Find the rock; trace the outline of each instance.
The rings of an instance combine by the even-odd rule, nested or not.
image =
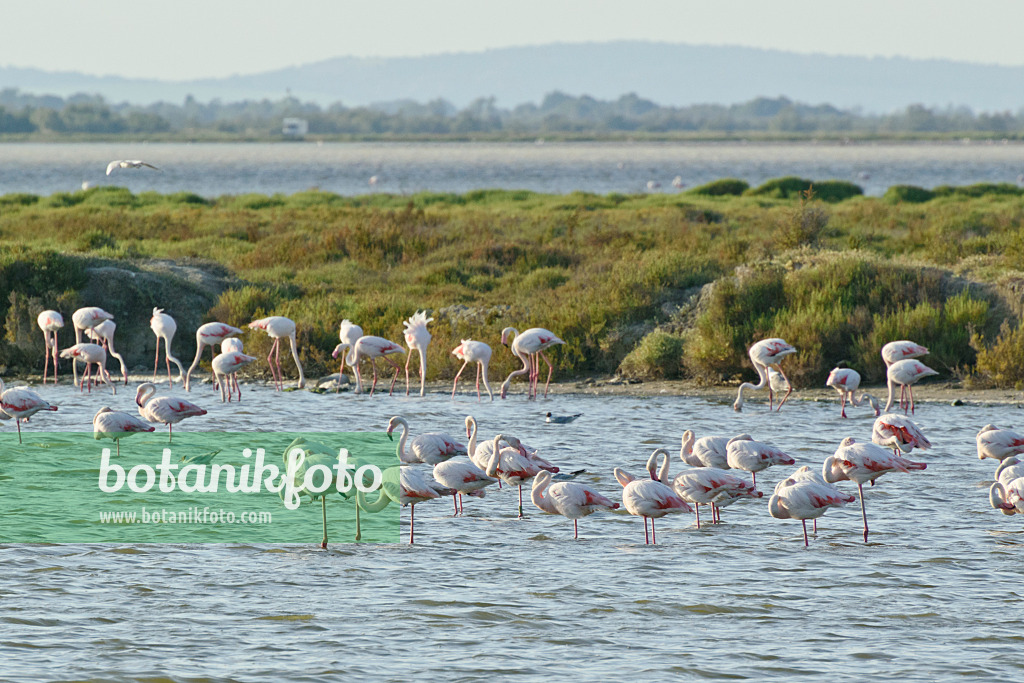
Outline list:
[[[958,398],[953,401],[952,401],[950,405],[956,407],[965,405],[962,399]]]

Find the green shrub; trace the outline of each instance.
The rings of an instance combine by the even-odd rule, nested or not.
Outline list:
[[[813,186],[813,181],[808,180],[793,176],[781,177],[783,178],[772,179],[755,188],[748,189],[744,194],[750,196],[755,196],[779,199],[797,198]]]
[[[117,245],[117,241],[113,235],[103,230],[94,229],[83,233],[77,240],[76,245],[78,251],[98,251],[107,248],[112,249],[116,249]]]
[[[822,181],[813,184],[813,191],[814,197],[822,201],[830,203],[834,203],[842,201],[858,196],[863,196],[863,189],[859,186],[850,182],[834,180]]]
[[[891,187],[883,194],[883,199],[888,202],[893,204],[902,203],[921,203],[929,201],[937,196],[935,192],[917,186],[909,185],[896,185]]]
[[[987,346],[981,334],[972,335],[971,344],[977,353],[977,371],[985,380],[1000,388],[1024,389],[1024,326],[1019,325],[1012,329],[1009,322],[1004,320],[993,344]]]
[[[707,196],[724,196],[729,195],[738,196],[743,194],[750,188],[749,183],[743,180],[731,178],[727,178],[710,182],[690,189],[685,192],[691,194]]]
[[[83,204],[90,206],[107,207],[133,207],[138,205],[137,198],[127,188],[112,186],[102,186],[83,191],[84,197]]]
[[[40,199],[37,195],[25,193],[8,193],[10,194],[0,195],[0,206],[29,206],[37,203]]]
[[[684,343],[682,337],[655,330],[644,337],[641,341],[623,360],[619,367],[619,373],[625,376],[649,379],[675,379],[681,376]]]

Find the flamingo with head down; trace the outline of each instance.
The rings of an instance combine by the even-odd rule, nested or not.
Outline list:
[[[116,330],[116,323],[112,320],[106,320],[90,329],[85,330],[86,336],[102,346],[110,355],[118,360],[121,370],[124,383],[127,387],[128,381],[128,376],[126,364],[122,355],[118,353],[114,347],[114,334]]]
[[[230,402],[233,391],[238,393],[238,401],[241,401],[242,393],[237,378],[237,372],[258,359],[255,357],[247,355],[240,351],[223,350],[229,346],[228,341],[241,343],[234,339],[224,341],[222,345],[222,353],[216,356],[213,361],[212,367],[216,383],[221,394],[222,402]]]
[[[908,453],[915,448],[924,449],[930,448],[931,444],[918,425],[907,417],[889,413],[875,419],[872,430],[872,442],[883,447],[892,448],[895,455],[902,453]]]
[[[185,378],[185,390],[190,391],[190,376],[199,364],[202,352],[205,346],[211,346],[211,361],[214,356],[214,346],[221,343],[223,352],[223,342],[227,339],[243,333],[241,329],[219,322],[211,322],[200,326],[196,332],[196,354],[193,362],[187,372]]]
[[[542,470],[535,476],[531,491],[531,499],[535,506],[549,514],[558,514],[572,520],[574,524],[574,538],[578,540],[578,519],[602,510],[608,511],[618,509],[619,505],[591,487],[575,482],[552,482],[552,473]]]
[[[497,478],[488,476],[484,470],[477,466],[467,458],[457,457],[434,464],[432,476],[443,486],[453,490],[453,502],[455,510],[453,517],[463,513],[462,498],[463,494],[476,497],[484,498],[484,488],[498,482]]]
[[[107,320],[112,320],[114,316],[98,307],[83,307],[75,311],[72,316],[72,320],[75,333],[76,344],[82,343],[82,332],[86,330],[90,330]],[[78,384],[77,363],[74,359],[72,364],[74,381]]]
[[[521,333],[513,327],[507,327],[502,331],[501,340],[502,345],[508,345],[511,339],[510,350],[525,363],[523,368],[512,372],[503,383],[500,394],[502,399],[506,398],[507,391],[513,377],[529,373],[528,398],[536,399],[540,368],[539,363],[541,357],[549,367],[549,372],[545,386],[544,398],[546,398],[553,370],[553,366],[550,360],[544,352],[553,346],[566,343],[550,331],[543,328],[530,328]]]
[[[714,514],[715,504],[721,499],[735,500],[745,496],[760,498],[764,494],[743,479],[720,469],[701,467],[688,470],[676,476],[672,482],[672,489],[684,500],[694,506],[696,517],[696,527],[700,530],[700,520],[699,513],[700,505],[709,505],[712,509],[712,523],[715,523]]]
[[[488,382],[488,366],[492,353],[491,347],[483,342],[467,339],[463,339],[459,345],[451,353],[459,359],[464,361],[462,366],[456,375],[453,384],[452,399],[454,399],[458,381],[463,371],[469,363],[473,362],[477,364],[477,371],[476,388],[478,395],[478,403],[481,399],[480,387],[481,373],[485,389],[493,402],[493,395]]]
[[[389,396],[393,394],[393,390],[402,367],[387,356],[406,352],[400,345],[381,337],[364,335],[351,345],[347,342],[337,344],[331,356],[337,359],[347,348],[347,354],[344,362],[353,367],[356,377],[356,393],[362,393],[362,382],[359,361],[368,358],[371,362],[373,373],[373,380],[369,397],[373,396],[378,377],[377,378],[376,358],[382,358],[396,370],[389,392]]]
[[[536,476],[542,469],[535,463],[521,453],[521,442],[513,436],[497,434],[492,442],[492,454],[485,470],[488,476],[492,477],[496,476],[509,485],[518,487],[519,495],[518,518],[523,519],[522,484]],[[506,448],[500,447],[501,442],[506,442],[510,446]]]
[[[409,367],[412,357],[411,351],[416,350],[419,356],[421,385],[420,396],[424,396],[425,392],[426,360],[426,351],[432,337],[427,328],[427,324],[433,321],[432,317],[428,318],[424,311],[418,311],[403,323],[405,340],[410,350],[405,367],[407,389],[406,393],[407,397],[410,391],[409,374]]]
[[[388,439],[393,439],[392,433],[396,428],[401,427],[401,435],[397,445],[396,452],[400,462],[404,464],[423,463],[434,465],[458,455],[467,455],[467,450],[466,446],[458,442],[448,434],[441,432],[429,432],[418,435],[409,440],[409,422],[401,416],[394,416],[389,420],[387,432]],[[408,441],[408,450],[406,447]]]
[[[806,525],[806,519],[813,519],[816,527],[816,520],[832,507],[841,507],[857,499],[852,495],[846,494],[804,465],[788,478],[779,482],[776,486],[773,494],[769,501],[769,512],[772,517],[779,519],[798,519],[802,522],[805,547],[809,547]]]
[[[275,389],[282,392],[284,388],[282,371],[280,363],[280,343],[282,338],[288,337],[291,352],[297,367],[299,377],[297,387],[301,390],[305,385],[305,379],[297,348],[296,325],[291,319],[281,316],[270,316],[250,322],[248,328],[265,331],[273,341],[270,352],[267,357],[275,383]]]
[[[1001,429],[989,423],[979,431],[976,437],[978,459],[990,458],[1001,461],[1014,456],[1024,454],[1024,433],[1009,429]]]
[[[867,393],[863,393],[858,399],[855,395],[861,381],[861,375],[855,370],[848,368],[836,367],[830,373],[824,386],[833,388],[839,393],[841,400],[841,416],[846,418],[845,407],[847,402],[855,406],[860,406],[866,399],[875,411],[876,418],[880,413],[880,409],[877,399]]]
[[[64,326],[63,318],[59,312],[52,310],[47,310],[40,313],[37,318],[37,323],[44,335],[44,368],[43,383],[46,383],[48,366],[52,356],[53,368],[53,382],[56,386],[57,381],[58,347],[57,331]]]
[[[113,394],[116,395],[116,386],[110,382],[109,373],[105,370],[106,352],[102,346],[92,343],[78,343],[61,351],[59,356],[71,359],[75,362],[81,360],[86,363],[79,387],[81,392],[88,386],[90,394],[93,382],[91,374],[91,367],[94,363],[97,368],[97,374],[102,381],[112,388]],[[97,380],[96,385],[100,385]]]
[[[150,324],[151,329],[156,337],[156,347],[154,365],[153,382],[156,378],[161,338],[165,342],[165,362],[167,369],[169,386],[173,386],[170,364],[173,360],[179,371],[179,381],[184,383],[184,370],[182,364],[171,352],[171,344],[177,329],[177,324],[173,317],[167,314],[160,308],[153,308]]]
[[[351,348],[360,338],[364,336],[361,326],[355,324],[345,318],[340,324],[339,331],[339,339],[342,345],[348,345],[344,348]],[[343,375],[346,362],[344,354],[338,354],[336,349],[333,357],[336,358],[340,355],[341,359],[339,370],[339,380],[336,386],[336,393],[340,393],[341,383],[341,379]]]
[[[623,487],[622,497],[623,505],[631,515],[644,517],[645,533],[645,544],[656,543],[656,534],[654,528],[654,520],[670,514],[690,513],[694,510],[669,486],[662,482],[662,477],[668,479],[670,453],[664,449],[656,449],[647,461],[647,470],[650,475],[650,479],[639,479],[617,467],[613,471],[615,478]],[[658,455],[662,456],[661,474],[656,473]],[[647,519],[651,519],[651,532],[649,536],[647,525]]]
[[[780,338],[769,338],[758,342],[750,347],[748,354],[752,364],[759,377],[758,385],[746,382],[740,385],[736,400],[733,405],[733,409],[738,412],[742,411],[743,403],[743,390],[748,388],[754,390],[759,390],[769,385],[770,406],[774,391],[769,384],[768,368],[772,368],[779,372],[788,389],[782,401],[784,403],[792,389],[779,363],[786,356],[795,353],[796,349]]]

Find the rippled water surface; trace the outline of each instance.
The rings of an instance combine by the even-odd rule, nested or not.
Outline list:
[[[677,192],[671,183],[677,175],[688,188],[722,178],[741,178],[754,185],[782,176],[795,175],[815,180],[841,179],[859,184],[870,195],[881,195],[890,185],[909,184],[930,188],[940,185],[965,185],[982,182],[1020,182],[1024,169],[1024,144],[995,142],[811,144],[723,143],[332,143],[297,142],[272,144],[97,143],[79,144],[7,144],[0,146],[0,193],[24,192],[42,195],[79,189],[83,184],[125,186],[135,192],[156,191],[164,193],[188,191],[211,197],[243,193],[289,194],[314,188],[350,196],[369,192],[412,193],[421,191],[462,192],[484,188],[524,189],[548,193],[565,193],[579,190],[598,193]],[[103,174],[110,159],[142,159],[160,168],[116,171],[109,178]]]
[[[597,514],[580,521],[580,540],[573,541],[571,522],[527,508],[527,519],[516,520],[514,489],[492,490],[484,500],[466,498],[466,517],[451,518],[451,500],[427,502],[416,509],[416,544],[367,546],[338,543],[322,552],[317,525],[291,546],[43,545],[0,546],[0,680],[133,679],[164,676],[177,680],[447,680],[564,678],[568,680],[703,679],[917,680],[1012,679],[1024,672],[1024,618],[1020,609],[1021,517],[1005,517],[988,507],[987,486],[995,466],[975,456],[974,435],[983,424],[1019,425],[1024,414],[1017,406],[960,407],[923,402],[917,419],[936,447],[913,456],[930,464],[925,473],[887,475],[866,491],[871,543],[863,544],[857,504],[826,514],[809,549],[803,548],[800,523],[770,518],[766,498],[739,503],[723,511],[723,524],[696,529],[692,516],[675,516],[658,522],[658,546],[644,546],[642,521],[627,514]],[[701,435],[745,432],[783,448],[801,463],[817,467],[845,435],[869,439],[872,417],[862,408],[843,421],[835,404],[793,401],[778,415],[753,402],[742,415],[723,404],[669,395],[655,398],[560,396],[533,403],[518,394],[492,404],[438,393],[419,398],[274,392],[263,386],[247,386],[243,404],[220,405],[208,384],[188,396],[211,410],[209,415],[187,421],[179,429],[383,430],[392,414],[403,414],[418,431],[443,430],[460,435],[465,414],[476,415],[483,435],[512,432],[561,466],[589,470],[582,478],[618,500],[621,490],[610,473],[615,465],[639,474],[650,451],[662,445],[676,452],[684,428]],[[60,405],[59,413],[36,415],[26,429],[86,429],[98,405],[133,410],[133,391],[84,398],[64,386],[39,392]],[[571,425],[545,425],[543,412],[584,414]],[[772,468],[757,479],[767,493],[789,468]],[[339,540],[352,530],[332,527],[332,537]]]

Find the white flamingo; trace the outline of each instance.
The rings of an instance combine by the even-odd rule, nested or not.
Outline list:
[[[501,340],[502,345],[508,345],[511,339],[510,350],[524,362],[524,368],[511,372],[501,387],[501,399],[505,398],[512,378],[518,375],[529,373],[529,379],[528,398],[536,399],[537,387],[539,380],[539,359],[542,358],[549,367],[549,372],[545,386],[544,398],[546,398],[553,370],[553,366],[550,360],[544,352],[553,346],[566,343],[550,331],[543,328],[530,328],[521,333],[513,327],[507,327],[502,331]]]
[[[122,355],[117,352],[114,346],[114,334],[116,330],[116,323],[112,320],[106,320],[90,329],[84,330],[87,336],[97,343],[102,345],[109,355],[117,359],[119,363],[125,386],[128,384],[128,376],[126,363]]]
[[[382,358],[396,370],[389,392],[389,397],[393,392],[394,386],[402,367],[387,356],[405,352],[404,348],[397,344],[381,337],[364,335],[351,345],[347,342],[338,344],[331,355],[335,358],[339,357],[347,348],[345,363],[354,368],[356,379],[356,393],[362,393],[361,371],[358,364],[360,360],[369,358],[373,371],[373,380],[370,393],[372,398],[377,381],[376,358]]]
[[[427,328],[428,323],[432,322],[434,318],[428,318],[424,311],[418,311],[403,323],[404,327],[404,337],[410,352],[407,356],[405,370],[407,390],[406,395],[408,396],[410,391],[409,382],[409,367],[412,357],[411,351],[416,350],[419,356],[421,385],[420,396],[424,396],[425,392],[426,360],[426,352],[431,339],[431,335]]]
[[[75,311],[72,315],[72,321],[75,333],[75,339],[77,344],[82,342],[82,332],[91,329],[107,320],[112,320],[114,316],[98,307],[84,307]],[[77,365],[77,361],[72,362],[74,382],[78,384]]]
[[[180,361],[171,352],[171,344],[177,329],[176,321],[161,308],[153,308],[150,324],[152,330],[156,337],[156,347],[154,365],[153,382],[156,378],[161,338],[164,340],[165,350],[165,362],[167,369],[169,386],[173,386],[170,364],[173,360],[179,371],[179,381],[184,383],[184,370]]]
[[[511,486],[518,486],[519,496],[518,518],[523,519],[522,490],[522,484],[536,476],[539,472],[543,471],[539,466],[520,452],[521,444],[517,438],[498,433],[492,441],[492,454],[485,471],[489,477],[497,477]],[[508,448],[500,448],[501,441],[510,444]]]
[[[608,511],[618,509],[619,505],[591,487],[575,482],[552,482],[552,473],[542,470],[535,476],[531,491],[531,499],[535,506],[549,514],[558,514],[572,520],[574,524],[574,538],[578,538],[578,520],[600,510]]]
[[[881,348],[881,356],[887,368],[897,361],[916,358],[929,354],[929,350],[925,347],[909,340],[900,340],[887,343]]]
[[[116,453],[119,457],[120,440],[141,432],[153,432],[155,428],[132,415],[119,411],[113,411],[108,407],[102,407],[93,418],[94,438],[98,440],[105,438],[113,440],[116,445]]]
[[[488,476],[485,471],[465,457],[456,457],[435,464],[433,468],[433,476],[440,484],[453,490],[453,503],[455,507],[455,515],[463,514],[462,495],[466,495],[484,498],[484,489],[498,481],[496,477]]]
[[[92,364],[97,365],[97,374],[102,381],[112,388],[112,392],[116,396],[116,387],[111,381],[105,366],[107,354],[103,347],[94,343],[78,343],[61,351],[59,356],[70,359],[75,363],[80,360],[86,363],[80,385],[80,391],[84,390],[88,384],[89,393],[92,389],[91,368]]]
[[[389,421],[387,431],[388,438],[393,440],[392,433],[396,428],[401,427],[401,433],[396,449],[396,454],[402,464],[423,463],[434,465],[458,455],[467,455],[467,448],[445,432],[429,432],[418,435],[409,440],[409,422],[401,416],[393,416]]]
[[[880,408],[877,400],[871,394],[863,393],[858,399],[855,395],[861,381],[861,375],[853,369],[836,367],[830,373],[824,386],[833,388],[839,393],[841,400],[841,416],[846,418],[845,407],[847,402],[855,406],[860,406],[866,399],[875,412],[876,418],[880,413]]]
[[[802,522],[805,547],[809,547],[806,525],[806,519],[814,519],[816,528],[816,520],[832,507],[841,507],[857,499],[852,495],[846,494],[804,466],[788,478],[779,482],[769,501],[769,512],[772,517],[779,519],[798,519]]]
[[[759,377],[758,385],[746,382],[740,385],[736,400],[733,405],[733,409],[738,412],[742,411],[743,403],[743,390],[747,388],[754,390],[760,390],[769,384],[768,367],[773,368],[780,372],[784,380],[788,381],[781,369],[780,362],[786,356],[796,352],[796,349],[780,338],[771,338],[759,341],[750,347],[748,354],[752,364]],[[773,391],[769,385],[769,396],[771,404]],[[785,402],[788,392],[782,401]]]
[[[1013,456],[1024,454],[1024,433],[1009,429],[1001,429],[989,423],[979,431],[976,437],[978,459],[990,458],[1001,461]]]
[[[211,361],[215,354],[214,345],[221,344],[223,350],[223,343],[226,339],[243,334],[242,330],[236,327],[219,322],[211,322],[200,326],[196,332],[196,355],[185,377],[185,390],[190,392],[190,378],[193,371],[198,367],[203,349],[206,345],[211,347]]]
[[[138,387],[135,401],[141,416],[150,422],[162,423],[168,425],[169,443],[172,437],[172,426],[186,418],[205,415],[207,411],[186,400],[173,397],[155,397],[156,387],[153,383],[146,382]]]
[[[894,401],[894,385],[899,384],[901,388],[901,396],[900,403],[906,414],[907,407],[911,413],[915,413],[915,408],[912,387],[914,383],[927,376],[937,375],[939,373],[915,359],[908,359],[895,362],[887,368],[887,379],[888,395],[884,410],[885,412],[889,411]],[[907,397],[907,402],[903,399],[904,391]]]
[[[996,509],[1007,515],[1024,514],[1024,463],[1014,456],[1009,456],[1001,461],[995,472],[995,481],[990,488],[990,504]]]
[[[289,341],[290,349],[298,371],[299,377],[297,388],[302,389],[305,385],[305,379],[297,348],[296,325],[291,319],[281,316],[270,316],[249,323],[249,329],[264,330],[273,341],[271,350],[267,357],[275,383],[275,390],[284,390],[283,375],[280,363],[280,343],[282,338],[287,337]]]
[[[908,453],[915,448],[924,449],[930,448],[931,444],[918,425],[907,417],[896,414],[888,413],[876,418],[872,430],[872,442],[883,447],[893,448],[895,454]]]
[[[45,349],[44,354],[44,366],[43,385],[46,381],[48,367],[52,356],[53,368],[53,384],[57,384],[58,348],[58,340],[57,331],[64,326],[63,316],[58,312],[53,310],[47,310],[40,313],[37,317],[37,323],[43,333]]]
[[[361,326],[355,324],[345,318],[340,324],[339,331],[339,339],[342,345],[347,344],[347,348],[354,346],[358,339],[364,336]],[[341,379],[344,372],[345,363],[345,355],[341,354],[341,361],[339,371],[339,380],[336,386],[336,393],[340,392],[341,384]],[[336,359],[339,354],[335,354]]]
[[[624,507],[631,515],[643,517],[645,529],[645,544],[651,543],[656,544],[656,534],[654,528],[654,520],[670,514],[692,513],[692,508],[667,485],[663,483],[654,472],[658,455],[663,457],[662,470],[666,479],[669,467],[669,453],[663,449],[656,449],[648,459],[647,468],[652,477],[648,479],[639,479],[617,467],[613,471],[616,479],[623,487],[622,499]],[[647,519],[651,519],[651,535],[648,534]]]
[[[756,473],[774,465],[795,465],[795,460],[781,450],[769,444],[748,438],[734,438],[727,444],[727,461],[730,468],[743,470],[751,472],[753,484],[756,488]]]
[[[222,403],[231,401],[232,392],[237,391],[239,403],[242,395],[237,378],[237,371],[258,359],[238,351],[223,351],[215,357],[212,364],[213,373],[221,395]]]
[[[696,526],[700,530],[700,520],[699,513],[700,505],[709,505],[712,509],[712,520],[714,524],[714,507],[720,496],[735,499],[745,496],[760,498],[764,494],[741,478],[718,468],[699,467],[682,472],[673,479],[672,488],[683,500],[693,505],[696,513]]]
[[[488,344],[470,339],[463,339],[459,345],[451,353],[464,363],[456,375],[453,384],[452,399],[454,399],[459,379],[463,371],[469,363],[473,362],[477,363],[477,371],[476,388],[478,395],[478,401],[481,401],[480,384],[482,374],[484,386],[492,402],[493,394],[489,386],[488,377],[488,365],[492,355],[492,349]]]
[[[17,387],[6,389],[4,383],[0,379],[0,410],[15,420],[19,438],[19,444],[22,443],[20,424],[28,421],[30,417],[41,411],[57,411],[58,407],[49,403],[41,398],[35,391],[22,387]]]

